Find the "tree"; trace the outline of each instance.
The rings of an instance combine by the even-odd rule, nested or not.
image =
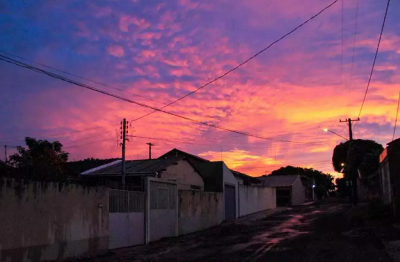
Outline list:
[[[318,197],[322,196],[323,195],[329,190],[334,189],[333,178],[330,174],[326,174],[318,170],[317,170],[310,168],[295,167],[291,166],[286,166],[273,171],[270,175],[298,175],[305,176],[315,181],[315,191]]]
[[[342,172],[344,166],[350,166],[356,170],[360,170],[360,173],[364,175],[368,175],[377,170],[379,166],[379,156],[383,150],[383,146],[380,144],[372,140],[366,140],[358,139],[352,141],[352,146],[350,141],[346,141],[345,143],[341,143],[334,148],[332,159],[332,163],[335,171]],[[348,178],[348,172],[345,172],[345,177]]]
[[[21,177],[38,180],[64,180],[67,178],[66,165],[68,158],[68,154],[62,150],[62,145],[59,141],[51,142],[44,140],[37,140],[26,136],[25,141],[27,148],[19,146],[17,149],[18,153],[11,155],[9,163],[18,170]]]

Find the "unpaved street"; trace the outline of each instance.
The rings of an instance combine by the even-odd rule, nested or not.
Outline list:
[[[351,228],[345,214],[350,206],[330,201],[312,205],[299,207],[256,221],[246,221],[234,224],[229,224],[202,232],[181,237],[168,239],[147,245],[113,251],[108,255],[91,260],[105,262],[112,261],[270,261],[338,261],[342,262],[351,261],[390,261],[378,240],[368,232],[358,235],[346,234]]]

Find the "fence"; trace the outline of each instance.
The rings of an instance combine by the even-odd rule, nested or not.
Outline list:
[[[243,185],[239,185],[239,215],[242,216],[262,211],[264,210],[276,208],[276,189],[268,187],[260,187]]]
[[[224,202],[223,193],[209,192],[189,190],[178,190],[179,208],[179,216],[178,221],[179,235],[187,234],[219,225],[224,220]]]
[[[98,254],[108,250],[109,219],[108,212],[108,204],[109,190],[104,187],[87,187],[77,184],[65,184],[53,182],[37,182],[26,180],[17,180],[0,177],[0,261],[27,261],[60,260],[70,257]]]

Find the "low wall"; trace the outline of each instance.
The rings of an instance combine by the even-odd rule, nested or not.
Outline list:
[[[178,207],[179,211],[179,217],[178,221],[179,235],[182,235],[206,229],[221,224],[224,218],[224,210],[223,193],[211,192],[197,191],[179,190],[178,193],[179,203]]]
[[[243,185],[239,185],[239,212],[240,216],[244,216],[250,214],[262,211],[264,210],[276,208],[276,189],[268,187],[259,187]]]
[[[103,253],[108,251],[109,220],[108,215],[108,202],[109,192],[107,188],[92,188],[74,184],[67,185],[59,183],[43,182],[36,182],[24,180],[0,178],[0,261],[29,261],[60,260],[64,258]]]

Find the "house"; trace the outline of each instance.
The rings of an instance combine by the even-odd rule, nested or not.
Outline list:
[[[225,219],[231,219],[239,217],[239,194],[238,187],[239,183],[238,179],[228,167],[227,167],[223,161],[211,161],[180,150],[175,148],[160,156],[159,159],[180,158],[187,160],[199,173],[199,175],[203,178],[204,184],[204,191],[209,192],[224,192],[224,201]]]
[[[175,182],[178,186],[178,189],[187,189],[204,190],[204,183],[203,179],[192,165],[186,160],[179,158],[167,158],[163,159],[130,160],[125,161],[125,180],[128,185],[143,188],[144,177],[149,176]],[[80,177],[84,179],[90,179],[94,178],[119,183],[121,180],[122,160],[117,160],[110,163],[105,164],[95,168],[90,169],[80,174]]]
[[[305,191],[300,175],[271,175],[267,176],[263,176],[260,178],[262,181],[262,185],[267,187],[271,187],[276,189],[276,202],[278,207],[287,206],[293,206],[302,204],[305,200]]]
[[[391,141],[380,155],[379,177],[380,193],[380,198],[384,204],[392,204],[393,210],[394,215],[397,215],[400,205],[399,201],[400,197],[400,137],[398,139]]]
[[[205,159],[178,149],[174,148],[161,156],[158,158],[172,157],[185,158],[193,164],[200,163],[209,162],[207,163],[212,162],[212,161]],[[250,176],[234,170],[230,169],[231,173],[233,174],[236,179],[238,184],[249,185],[260,185],[260,183],[259,179]]]

